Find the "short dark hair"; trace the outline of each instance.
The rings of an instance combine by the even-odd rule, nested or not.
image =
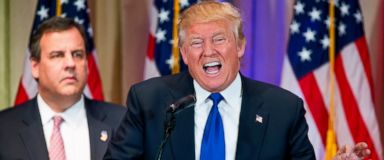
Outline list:
[[[46,20],[42,23],[40,25],[37,30],[32,36],[30,40],[29,47],[31,54],[30,58],[37,61],[40,61],[41,55],[40,41],[44,34],[48,32],[57,32],[64,31],[68,30],[72,28],[76,28],[80,33],[82,37],[84,42],[85,48],[87,48],[86,37],[85,32],[83,27],[72,19],[68,18],[58,17],[53,17]]]

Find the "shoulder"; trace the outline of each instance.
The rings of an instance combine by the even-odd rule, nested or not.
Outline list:
[[[298,96],[287,90],[275,85],[259,81],[250,79],[246,77],[243,76],[242,78],[242,82],[244,86],[244,90],[248,90],[248,92],[252,93],[255,95],[261,96],[263,98],[267,98],[271,97],[276,98],[280,100],[293,99],[297,100],[300,99]]]
[[[295,115],[303,110],[304,108],[302,99],[289,91],[274,85],[258,81],[252,80],[248,78],[243,78],[243,98],[248,99],[254,99],[249,101],[249,103],[257,101],[262,103],[262,110],[269,111],[272,113],[283,114],[280,116],[289,115]],[[280,111],[284,110],[284,112]]]
[[[32,110],[32,108],[35,104],[36,103],[35,99],[31,99],[33,100],[30,100],[21,104],[14,106],[12,106],[1,111],[0,112],[0,124],[3,123],[8,123],[7,120],[12,120],[21,119],[25,116],[27,112]],[[7,122],[4,122],[5,121]]]

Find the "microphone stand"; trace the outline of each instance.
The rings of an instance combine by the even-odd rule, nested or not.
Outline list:
[[[167,120],[164,127],[165,127],[165,134],[163,139],[159,147],[159,149],[158,153],[156,157],[157,160],[161,160],[163,155],[164,150],[163,152],[164,147],[170,136],[172,131],[175,126],[175,112],[167,112],[166,114]]]
[[[164,124],[165,132],[163,139],[160,144],[158,154],[157,152],[156,160],[161,160],[163,155],[165,145],[167,142],[176,124],[176,119],[175,115],[187,108],[191,107],[196,103],[196,99],[194,95],[189,95],[180,99],[174,103],[170,105],[166,112],[166,120]]]

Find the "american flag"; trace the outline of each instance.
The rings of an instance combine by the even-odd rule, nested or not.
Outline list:
[[[184,64],[180,55],[177,49],[173,49],[173,47],[178,47],[174,44],[177,42],[175,30],[177,31],[175,24],[177,24],[177,18],[181,12],[189,6],[197,2],[197,0],[153,0],[150,4],[150,15],[151,19],[150,24],[150,31],[147,54],[145,64],[144,75],[144,79],[146,79],[163,75],[167,75],[181,71],[186,69],[186,65]],[[176,67],[177,69],[173,69]],[[178,7],[179,9],[175,8]]]
[[[372,152],[371,158],[375,160],[379,159],[383,159],[382,147],[380,139],[379,127],[375,112],[373,90],[373,85],[370,60],[363,28],[362,14],[357,0],[334,0],[335,12],[335,51],[334,74],[335,79],[334,92],[334,122],[333,127],[336,134],[336,141],[338,145],[347,144],[351,145],[363,141],[367,143]],[[328,120],[330,117],[330,59],[329,54],[330,40],[329,31],[330,27],[329,4],[328,0],[297,0],[294,6],[294,14],[292,22],[290,26],[290,38],[288,46],[288,53],[284,60],[282,82],[282,87],[292,91],[304,99],[307,112],[306,117],[309,127],[309,137],[315,149],[317,159],[324,159],[328,125]]]
[[[49,18],[57,15],[62,17],[73,18],[76,22],[80,24],[84,27],[87,39],[88,65],[88,79],[86,87],[84,91],[85,95],[90,98],[99,100],[103,100],[102,86],[97,64],[96,54],[93,41],[93,33],[91,25],[88,14],[89,10],[87,6],[87,0],[39,0],[37,6],[31,35],[35,32],[40,24],[45,20]],[[37,84],[32,75],[31,70],[31,65],[29,60],[30,54],[29,50],[27,48],[26,55],[24,61],[24,69],[23,74],[21,78],[18,90],[16,97],[15,104],[19,104],[28,100],[32,98],[36,95],[37,91]]]

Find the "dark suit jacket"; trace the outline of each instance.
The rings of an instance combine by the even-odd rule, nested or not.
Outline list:
[[[36,97],[35,98],[25,103],[0,112],[0,160],[48,160],[48,152],[46,144]],[[107,148],[110,137],[114,132],[120,123],[126,111],[126,108],[108,103],[95,101],[85,98],[84,100],[88,123],[90,137],[91,155],[91,160],[97,160],[102,159]],[[106,142],[100,141],[100,134],[103,130],[107,131],[109,137]]]
[[[255,81],[242,76],[242,102],[238,132],[238,138],[236,154],[236,159],[244,160],[255,159],[259,160],[308,159],[315,159],[313,148],[307,136],[308,127],[304,116],[305,112],[302,100],[293,94],[287,91],[271,85]],[[127,105],[128,111],[121,125],[116,134],[112,139],[110,145],[106,154],[105,159],[117,159],[121,160],[138,159],[144,159],[151,160],[155,159],[160,144],[164,134],[164,124],[166,113],[168,106],[180,98],[190,94],[194,94],[193,80],[188,73],[183,73],[172,76],[169,76],[151,79],[138,84],[131,87],[127,101]],[[194,123],[194,108],[192,107],[184,110],[176,115],[176,125],[168,142],[165,147],[164,151],[163,160],[169,160],[173,159],[180,160],[195,160]],[[256,121],[256,115],[262,117],[262,122]]]

